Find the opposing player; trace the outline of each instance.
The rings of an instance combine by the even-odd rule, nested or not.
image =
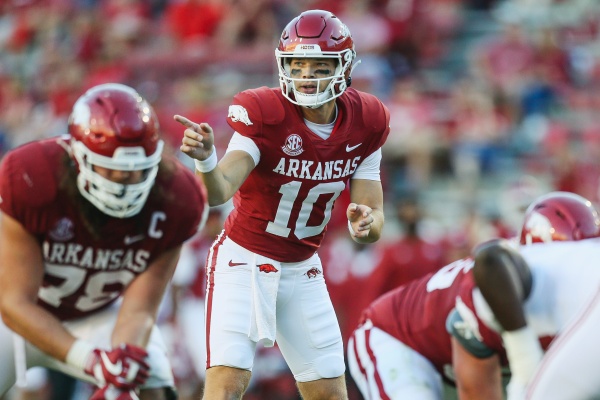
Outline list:
[[[346,212],[351,236],[356,242],[369,243],[379,239],[384,221],[382,188],[380,178],[381,147],[389,134],[389,114],[387,108],[374,96],[349,88],[355,57],[353,40],[347,27],[332,13],[319,10],[302,12],[285,27],[275,52],[279,72],[280,88],[260,88],[239,93],[229,108],[228,123],[235,130],[224,158],[217,163],[213,130],[207,123],[197,124],[181,116],[174,117],[186,127],[181,150],[196,161],[196,168],[207,186],[210,205],[222,204],[233,196],[235,208],[226,221],[224,230],[209,253],[206,324],[207,330],[207,365],[205,398],[241,398],[250,379],[256,345],[261,339],[267,347],[277,341],[305,399],[347,399],[344,377],[344,356],[340,330],[325,284],[320,260],[316,252],[325,233],[335,200],[350,182],[350,202]]]
[[[512,373],[507,389],[508,400],[533,399],[600,399],[600,383],[596,374],[600,366],[600,351],[597,345],[597,333],[600,326],[600,269],[597,261],[600,256],[600,239],[590,239],[577,242],[561,243],[546,243],[522,249],[518,252],[500,241],[484,247],[477,252],[473,275],[482,295],[489,306],[490,313],[483,314],[482,319],[490,328],[500,331]],[[538,339],[541,335],[555,337],[545,355]]]
[[[0,311],[3,322],[0,326],[0,395],[6,392],[30,366],[45,366],[98,385],[92,399],[137,399],[174,399],[173,379],[163,342],[154,324],[156,314],[164,289],[173,273],[182,243],[200,228],[203,214],[207,209],[205,188],[192,173],[174,159],[162,155],[163,143],[159,136],[159,124],[152,107],[132,88],[119,84],[105,84],[91,88],[76,101],[69,120],[69,135],[29,143],[10,152],[5,157],[0,168]]]
[[[366,398],[397,399],[443,399],[443,380],[456,383],[460,399],[502,399],[501,367],[507,363],[501,336],[482,322],[478,313],[487,314],[473,277],[474,259],[468,258],[454,262],[434,273],[393,290],[373,302],[363,315],[363,322],[355,331],[348,345],[348,360],[352,376]],[[573,241],[600,236],[600,218],[590,202],[578,195],[562,192],[554,192],[536,199],[527,210],[521,234],[521,246],[513,244],[516,249],[532,242]]]

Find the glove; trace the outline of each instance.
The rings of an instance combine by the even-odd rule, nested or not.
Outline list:
[[[123,390],[119,389],[111,385],[107,385],[95,391],[92,395],[89,400],[139,400],[138,396],[134,390]]]
[[[93,376],[98,382],[98,386],[105,390],[109,384],[123,391],[129,391],[136,388],[145,382],[149,375],[149,366],[145,360],[148,356],[147,351],[143,348],[128,344],[121,344],[120,346],[109,351],[102,350],[97,348],[93,350],[84,370],[87,374]]]

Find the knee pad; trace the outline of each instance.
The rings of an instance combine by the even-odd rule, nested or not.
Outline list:
[[[254,354],[248,347],[242,345],[238,345],[234,344],[234,345],[229,346],[225,349],[220,357],[214,359],[214,362],[211,362],[211,366],[215,366],[220,365],[238,368],[248,370],[252,370]]]
[[[326,355],[316,359],[314,362],[314,369],[317,374],[320,378],[337,378],[345,373],[345,365],[343,357],[335,355]]]

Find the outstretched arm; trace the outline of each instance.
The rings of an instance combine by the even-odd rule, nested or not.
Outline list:
[[[212,128],[206,123],[196,123],[182,116],[175,115],[174,119],[185,127],[184,136],[182,140],[181,151],[192,159],[196,160],[196,174],[201,177],[207,189],[209,205],[214,206],[223,204],[229,200],[238,190],[255,166],[253,158],[247,152],[238,150],[229,152],[218,163],[214,146],[214,136]]]

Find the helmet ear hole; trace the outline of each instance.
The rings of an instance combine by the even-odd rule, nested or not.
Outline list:
[[[346,83],[347,87],[350,87],[352,82],[352,77],[348,77],[347,79],[346,77]]]

